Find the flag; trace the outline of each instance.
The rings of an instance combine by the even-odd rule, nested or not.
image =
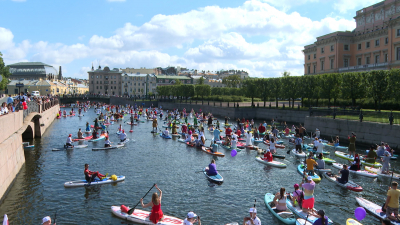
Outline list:
[[[4,215],[3,225],[9,225],[8,220],[7,214]]]

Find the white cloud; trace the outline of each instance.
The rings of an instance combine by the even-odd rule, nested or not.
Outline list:
[[[365,8],[382,1],[382,0],[339,0],[335,0],[334,4],[333,5],[334,9],[337,10],[342,13],[345,13],[349,11],[359,10]]]
[[[296,1],[290,0],[263,0],[263,2],[269,3],[282,9],[285,11],[295,6],[303,5],[304,4],[308,3],[319,2],[319,0],[294,0]]]
[[[304,57],[301,51],[305,45],[313,43],[316,37],[338,30],[352,30],[355,26],[354,21],[335,17],[327,17],[318,21],[314,21],[295,12],[289,14],[279,10],[264,2],[251,0],[236,8],[222,8],[218,6],[209,6],[184,13],[172,15],[156,15],[147,22],[138,27],[128,22],[122,27],[115,30],[115,34],[109,37],[92,35],[86,45],[80,43],[69,45],[44,41],[32,43],[26,40],[16,45],[13,41],[13,35],[11,31],[0,27],[0,52],[2,49],[7,64],[16,60],[42,61],[49,64],[60,65],[67,69],[69,63],[83,59],[98,60],[102,66],[107,65],[111,67],[136,67],[179,66],[196,69],[213,71],[223,69],[231,69],[248,70],[252,76],[279,76],[283,70],[288,70],[294,75],[299,75],[303,73],[303,64]],[[174,55],[167,53],[171,49],[184,49],[184,55]],[[69,68],[72,74],[82,74],[79,68]],[[257,37],[257,41],[250,41],[252,37]],[[194,46],[199,40],[202,44]]]

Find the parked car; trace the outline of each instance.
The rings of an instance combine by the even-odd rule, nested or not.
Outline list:
[[[35,97],[40,97],[40,92],[38,91],[32,91],[31,95]]]

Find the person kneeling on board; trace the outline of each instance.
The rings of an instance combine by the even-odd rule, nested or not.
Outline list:
[[[343,176],[339,177],[336,176],[336,180],[340,183],[342,184],[346,184],[348,181],[349,174],[349,170],[347,169],[347,165],[344,164],[343,167],[343,169],[339,171],[339,174],[343,174],[341,175]]]
[[[105,142],[104,147],[107,148],[107,147],[111,147],[111,142],[109,141],[109,137],[107,136],[105,140]]]
[[[125,132],[124,131],[123,129],[119,136],[121,142],[124,142],[125,141],[127,136]]]
[[[66,144],[63,146],[66,148],[70,147],[73,148],[74,146],[72,144],[73,140],[72,142],[72,134],[69,134],[68,138],[67,139]]]
[[[211,146],[210,151],[213,153],[217,152],[218,148],[218,146],[215,140],[214,143],[210,146],[210,148]]]
[[[264,156],[263,160],[266,161],[271,162],[273,161],[273,157],[271,152],[270,149],[267,149],[265,153],[264,151]]]
[[[207,166],[205,170],[207,173],[207,175],[212,176],[214,176],[218,174],[215,162],[214,158],[213,160],[212,158],[211,162],[208,167]]]
[[[105,179],[107,177],[108,173],[105,174],[107,175],[103,175],[98,172],[99,171],[94,172],[89,170],[89,165],[87,164],[85,164],[85,168],[84,172],[86,181],[90,183],[96,180],[94,179],[97,177],[101,180]]]
[[[168,137],[169,136],[169,132],[167,127],[162,133],[162,134],[164,137]]]

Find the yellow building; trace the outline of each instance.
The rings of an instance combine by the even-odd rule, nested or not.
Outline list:
[[[46,80],[12,80],[7,86],[6,94],[17,94],[20,92],[24,92],[24,93],[28,92],[31,93],[34,91],[39,91],[41,96],[42,95],[53,94],[53,95],[62,94],[67,94],[68,92],[68,86],[62,82]]]

